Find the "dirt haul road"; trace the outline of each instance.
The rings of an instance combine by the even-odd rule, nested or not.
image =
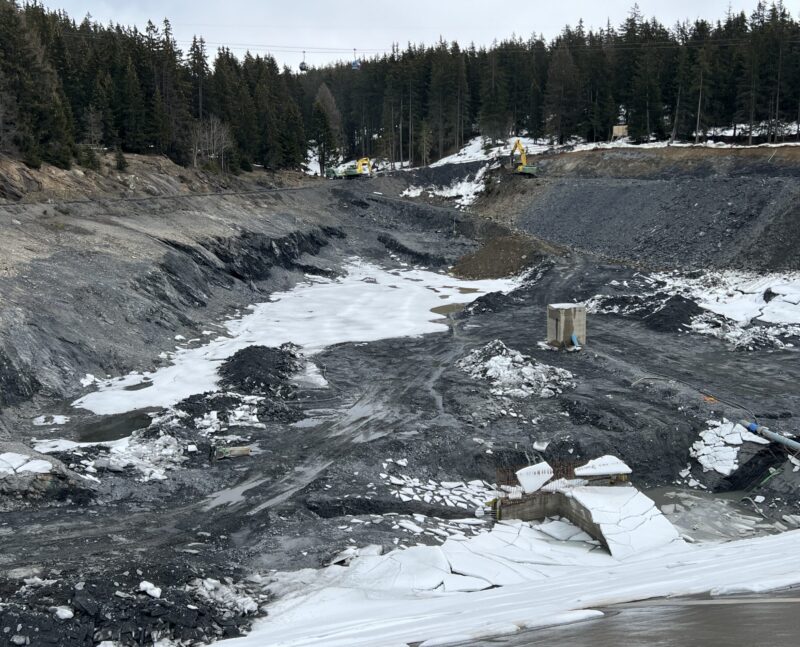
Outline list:
[[[575,463],[612,453],[633,467],[636,486],[746,491],[767,519],[736,532],[744,536],[780,530],[783,515],[797,513],[797,473],[783,450],[745,443],[730,474],[704,469],[691,450],[711,421],[736,420],[753,413],[774,430],[797,431],[799,371],[790,333],[775,344],[737,353],[726,339],[690,331],[693,301],[677,301],[665,312],[658,282],[635,292],[642,276],[641,251],[636,249],[636,266],[558,245],[581,242],[557,235],[553,244],[526,237],[470,213],[395,198],[404,179],[386,178],[370,183],[325,183],[284,191],[244,195],[248,185],[227,196],[195,198],[185,195],[147,202],[98,200],[78,205],[14,204],[0,208],[0,223],[11,239],[0,285],[0,381],[5,453],[26,453],[54,464],[46,478],[2,478],[0,629],[10,627],[0,640],[21,636],[29,644],[88,645],[103,639],[147,645],[154,635],[191,642],[237,635],[269,609],[271,572],[322,567],[347,547],[438,545],[447,534],[480,535],[489,522],[462,524],[481,495],[441,483],[495,482],[498,469],[522,465],[538,453],[553,462]],[[641,307],[610,313],[608,302],[590,317],[588,346],[581,354],[542,350],[546,303],[587,300],[610,291],[626,305],[643,294]],[[526,398],[470,374],[458,364],[472,352],[489,347],[485,360],[505,351],[495,341],[572,375],[525,386]],[[163,371],[186,359],[182,382],[197,382],[211,363],[225,374],[224,386],[205,388],[171,406],[151,406],[153,392],[172,393]],[[514,177],[502,179],[477,205],[487,213],[508,201]],[[477,280],[509,272],[524,278],[497,283],[463,282],[436,273],[451,267]],[[114,414],[100,415],[69,403],[97,391]],[[216,448],[247,445],[253,450],[248,458],[212,460]],[[583,208],[572,213],[567,193],[558,214],[575,222],[566,232],[582,232]],[[522,226],[528,212],[555,199],[553,186],[541,203],[516,202]],[[429,497],[414,489],[413,480],[432,485]],[[121,384],[103,379],[141,372]],[[107,442],[76,447],[60,440]],[[300,345],[266,352],[287,340]],[[264,311],[246,306],[271,301]],[[542,182],[583,182],[577,177]],[[255,325],[236,328],[251,315]],[[475,300],[463,310],[451,304]]]

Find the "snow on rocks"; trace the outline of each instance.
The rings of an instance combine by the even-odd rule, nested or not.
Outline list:
[[[699,334],[703,334],[715,337],[727,343],[736,350],[746,350],[750,351],[760,348],[773,348],[782,349],[795,347],[795,342],[790,340],[800,338],[800,325],[749,325],[744,326],[740,323],[711,312],[705,312],[693,318],[690,324],[690,329]]]
[[[225,393],[225,398],[238,398],[241,403],[227,412],[226,420],[220,417],[220,412],[216,410],[204,412],[203,416],[194,418],[195,426],[202,436],[208,436],[226,431],[231,427],[248,427],[262,429],[266,428],[265,424],[260,422],[258,416],[258,404],[264,401],[266,397],[258,396],[243,396],[233,393]]]
[[[139,591],[145,593],[149,596],[157,599],[161,597],[162,589],[156,586],[152,583],[148,581],[142,581],[139,585]]]
[[[800,275],[770,275],[760,276],[736,272],[713,273],[690,279],[669,274],[656,275],[655,278],[662,280],[667,284],[668,289],[687,293],[697,299],[702,307],[742,324],[746,324],[755,319],[770,323],[781,324],[800,323]]]
[[[695,442],[690,449],[690,455],[698,461],[702,467],[704,472],[715,471],[725,476],[732,474],[738,467],[738,455],[741,445],[745,442],[764,444],[769,444],[769,440],[748,431],[741,425],[724,419],[721,421],[707,420],[708,429],[700,433],[700,439]]]
[[[458,362],[458,366],[474,378],[488,380],[491,384],[491,393],[500,396],[524,398],[534,395],[544,398],[549,398],[568,388],[574,388],[575,384],[572,373],[566,370],[538,362],[530,357],[508,347],[500,340],[495,340],[481,348],[473,351]]]
[[[153,437],[138,431],[131,436],[113,441],[81,443],[64,439],[57,439],[37,442],[33,445],[36,451],[44,454],[65,453],[73,462],[68,466],[86,478],[93,481],[100,481],[95,475],[100,468],[115,472],[120,472],[129,468],[136,470],[140,475],[139,480],[143,482],[154,480],[166,480],[168,471],[186,461],[183,445],[175,437],[163,432]],[[89,449],[100,449],[101,453],[92,452],[94,458],[86,457]]]
[[[465,179],[456,181],[447,187],[427,186],[429,187],[410,186],[400,194],[400,197],[419,197],[424,191],[431,197],[454,198],[457,206],[463,209],[473,204],[485,189],[486,176],[488,171],[498,167],[498,165],[491,165],[487,165],[478,170],[474,177],[469,176]]]
[[[602,476],[607,476],[627,474],[632,474],[631,468],[616,456],[609,455],[605,455],[598,458],[591,460],[583,466],[576,467],[574,471],[575,475],[579,477]]]
[[[66,620],[74,618],[74,612],[70,607],[62,606],[58,606],[56,607],[52,607],[49,609],[57,618],[61,620]]]
[[[255,599],[242,584],[235,583],[231,580],[222,581],[211,578],[198,578],[187,584],[186,590],[193,593],[195,597],[207,603],[214,608],[222,608],[239,614],[250,615],[259,610],[259,600]]]
[[[761,274],[737,271],[707,271],[696,275],[687,276],[677,272],[657,273],[647,276],[638,274],[633,281],[621,283],[615,281],[610,284],[614,294],[597,295],[587,302],[588,312],[608,314],[642,314],[658,312],[671,297],[681,297],[695,303],[703,312],[694,315],[683,325],[682,329],[719,338],[738,350],[752,350],[765,347],[792,348],[800,335],[800,272]]]

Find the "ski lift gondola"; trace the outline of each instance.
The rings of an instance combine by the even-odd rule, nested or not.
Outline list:
[[[309,68],[305,60],[305,56],[306,52],[304,51],[303,51],[303,59],[301,63],[299,65],[299,70],[302,72],[307,72]]]
[[[354,50],[354,57],[352,63],[352,70],[356,71],[360,70],[361,64],[360,60],[357,57],[357,53],[355,47]]]

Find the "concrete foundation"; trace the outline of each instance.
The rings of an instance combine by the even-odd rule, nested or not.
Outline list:
[[[548,493],[542,492],[514,501],[507,499],[498,499],[495,508],[496,520],[507,520],[516,519],[524,521],[535,521],[542,520],[548,517],[563,517],[600,542],[607,551],[609,548],[601,530],[593,520],[590,512],[573,498],[565,496],[562,492]]]
[[[547,308],[547,340],[549,344],[559,348],[569,347],[573,346],[572,336],[575,335],[580,345],[586,345],[586,307],[581,304],[566,303],[564,304],[550,304]]]

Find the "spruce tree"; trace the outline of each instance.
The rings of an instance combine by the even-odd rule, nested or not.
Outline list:
[[[578,102],[578,75],[571,54],[564,41],[555,49],[548,73],[547,88],[545,99],[546,131],[557,143],[563,144],[570,135],[574,133],[578,124],[579,111]]]

